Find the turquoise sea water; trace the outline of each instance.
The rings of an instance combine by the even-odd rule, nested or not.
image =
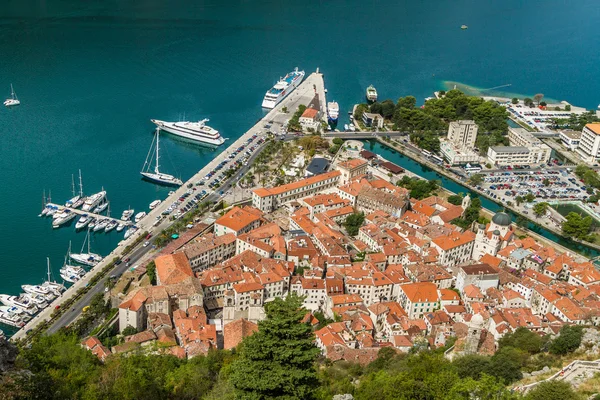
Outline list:
[[[5,0],[0,7],[0,94],[7,95],[12,82],[23,105],[12,109],[0,109],[0,208],[3,220],[0,226],[2,265],[0,293],[18,294],[20,284],[40,282],[44,275],[47,255],[57,272],[71,239],[76,250],[85,238],[68,227],[53,231],[49,220],[38,218],[43,190],[51,190],[53,200],[63,203],[70,195],[71,176],[81,169],[87,194],[106,188],[114,215],[130,205],[140,211],[156,198],[164,198],[169,190],[141,181],[139,173],[152,138],[150,118],[171,120],[211,118],[211,125],[234,140],[264,114],[260,107],[263,94],[277,78],[297,66],[310,72],[319,67],[324,73],[329,98],[339,101],[343,116],[354,102],[362,101],[366,86],[374,84],[383,100],[413,94],[421,101],[449,79],[485,89],[511,82],[510,91],[529,94],[541,92],[552,98],[565,99],[577,105],[595,108],[600,101],[600,83],[597,79],[600,36],[596,23],[600,14],[596,1],[584,0],[569,4],[556,0],[539,3],[510,0],[499,2],[427,0],[421,1],[303,1],[145,1]],[[217,153],[164,136],[162,165],[165,171],[187,179]],[[93,250],[106,255],[123,236],[114,233],[93,235]]]

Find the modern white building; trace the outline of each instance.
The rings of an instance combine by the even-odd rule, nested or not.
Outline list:
[[[573,151],[577,150],[582,136],[582,132],[575,131],[571,130],[560,131],[560,137],[562,144],[570,150]]]
[[[504,166],[525,165],[529,164],[530,155],[530,151],[527,147],[517,146],[492,146],[488,148],[488,157],[489,163],[495,166]]]
[[[529,158],[527,164],[538,164],[547,163],[550,158],[551,152],[551,148],[531,133],[523,128],[517,128],[509,127],[508,136],[510,146],[515,147],[524,147],[529,149]]]
[[[600,123],[593,123],[585,125],[585,126],[582,132],[577,152],[585,161],[590,162],[597,162],[600,158]]]
[[[453,143],[445,140],[440,140],[440,152],[450,165],[458,165],[471,163],[475,163],[479,162],[479,155],[473,151],[469,149],[456,147]]]
[[[456,147],[461,148],[474,149],[478,131],[478,125],[474,121],[470,120],[461,120],[459,121],[454,121],[449,124],[448,137],[448,141],[454,144]]]

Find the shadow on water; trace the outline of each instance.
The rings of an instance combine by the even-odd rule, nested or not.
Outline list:
[[[426,179],[431,180],[435,179],[441,181],[441,186],[452,192],[468,194],[472,197],[479,197],[483,207],[495,212],[503,210],[503,206],[492,201],[485,197],[481,196],[467,187],[447,178],[428,167],[419,163],[412,159],[374,140],[365,141],[365,148],[396,164],[405,169]],[[569,240],[533,223],[528,223],[527,228],[532,231],[573,251],[590,258],[596,257],[600,255],[599,251],[576,242]],[[513,221],[517,219],[517,215],[508,210],[505,211],[511,216]]]

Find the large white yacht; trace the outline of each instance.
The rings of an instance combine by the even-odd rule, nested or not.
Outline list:
[[[339,105],[338,103],[334,101],[335,102],[330,102],[327,104],[328,118],[329,122],[331,123],[335,123],[338,121],[339,113]]]
[[[106,191],[102,190],[101,192],[95,194],[88,197],[85,201],[82,208],[83,211],[91,211],[104,199],[106,195]]]
[[[217,146],[223,144],[225,140],[216,129],[206,125],[209,120],[207,118],[197,122],[181,121],[183,122],[169,122],[153,119],[150,121],[155,124],[159,129],[172,134],[195,141]]]
[[[299,71],[297,67],[295,70],[288,73],[285,77],[280,79],[273,87],[266,92],[262,104],[262,108],[272,109],[278,104],[298,86],[302,81],[305,75],[305,71]]]
[[[18,296],[0,295],[0,302],[7,306],[15,306],[20,308],[26,313],[30,315],[36,314],[39,310],[35,304],[28,298],[23,295]]]
[[[55,215],[53,221],[53,225],[52,223],[53,228],[58,228],[74,219],[77,215],[76,213],[69,209],[65,209],[60,213]]]

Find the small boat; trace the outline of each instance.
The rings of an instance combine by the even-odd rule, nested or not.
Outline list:
[[[101,221],[97,223],[93,229],[94,232],[97,232],[105,229],[110,221],[109,219],[102,219]]]
[[[176,178],[172,175],[164,173],[159,171],[159,147],[160,129],[158,126],[156,129],[155,139],[152,143],[144,164],[140,173],[144,179],[156,183],[173,186],[180,186],[184,183],[180,179]],[[153,157],[150,156],[154,147],[154,141],[156,141],[156,146],[154,151],[155,155],[155,163],[154,172],[151,172],[150,169]]]
[[[19,101],[15,92],[12,83],[11,85],[11,97],[5,100],[3,104],[4,104],[4,106],[8,107],[20,105],[20,101]]]
[[[102,261],[103,257],[90,251],[90,232],[89,228],[86,237],[82,246],[81,253],[76,254],[70,253],[70,248],[68,253],[69,258],[81,264],[86,265],[93,267]],[[84,253],[84,249],[87,241],[87,251],[88,252]]]
[[[115,220],[110,219],[108,223],[105,228],[105,232],[107,233],[111,231],[117,227],[119,223]]]
[[[95,214],[99,214],[106,210],[108,206],[108,202],[104,202],[104,203],[98,205],[93,211]]]
[[[149,209],[152,210],[157,207],[157,206],[161,204],[161,200],[156,200],[151,203],[150,202]]]
[[[126,230],[124,235],[124,239],[127,239],[137,231],[139,229],[135,226],[132,226]]]
[[[23,285],[21,286],[25,293],[39,296],[43,298],[47,301],[51,301],[55,299],[56,295],[46,287],[39,285]]]
[[[124,229],[126,225],[124,223],[120,222],[120,224],[119,222],[116,228],[116,231],[119,232],[123,231],[123,229]]]
[[[126,221],[130,220],[131,218],[134,214],[134,209],[129,209],[122,212],[121,220]]]
[[[462,26],[461,24],[461,29],[464,30],[468,29],[468,26],[463,24]]]
[[[135,215],[134,221],[137,223],[139,222],[147,215],[146,212],[139,212],[139,213]]]
[[[35,294],[29,293],[25,293],[21,295],[26,298],[27,298],[40,309],[42,309],[47,308],[49,304],[47,300],[42,296]]]
[[[368,101],[371,102],[376,102],[378,97],[377,91],[373,85],[370,85],[366,90],[366,96]]]
[[[39,310],[35,304],[34,304],[27,298],[23,295],[17,296],[4,295],[0,295],[0,302],[7,306],[14,306],[18,307],[26,313],[30,315],[36,314]]]
[[[9,313],[0,313],[0,323],[2,323],[6,325],[17,327],[22,327],[26,324],[25,323],[21,317],[21,316],[15,314]]]
[[[65,288],[63,284],[58,283],[52,280],[52,276],[50,266],[50,261],[48,257],[47,258],[47,280],[40,285],[41,286],[48,289],[48,291],[49,291],[59,297],[61,293],[65,291],[66,288]]]
[[[69,265],[65,265],[60,270],[60,274],[63,279],[68,282],[73,283],[79,280],[84,276],[86,272],[83,268]]]
[[[83,211],[91,211],[104,199],[106,195],[106,191],[102,190],[102,191],[95,194],[86,198],[82,208]]]
[[[328,117],[328,121],[333,124],[337,123],[339,115],[339,105],[338,103],[334,101],[335,102],[329,102],[327,105]]]
[[[19,315],[24,314],[24,311],[20,308],[16,306],[0,306],[0,312],[6,313],[10,313]]]
[[[80,217],[75,226],[76,229],[79,230],[84,228],[90,223],[93,218],[93,217],[87,215],[89,214],[85,214]]]
[[[98,222],[95,218],[91,218],[90,222],[88,224],[88,230],[93,230],[93,229],[97,223]]]
[[[52,204],[49,208],[47,213],[45,214],[48,216],[54,216],[59,210],[59,208],[57,206],[53,205]]]
[[[63,225],[66,224],[72,220],[78,215],[69,209],[64,209],[61,213],[57,214],[54,215],[59,215],[53,221],[53,228],[58,228]]]

